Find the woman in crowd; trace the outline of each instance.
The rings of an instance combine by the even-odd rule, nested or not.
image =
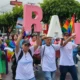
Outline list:
[[[4,50],[4,46],[1,40],[0,41],[0,80],[2,80],[2,74],[6,74],[6,56]]]
[[[14,49],[15,49],[15,43],[18,37],[17,33],[16,35],[15,33],[13,36],[12,34],[12,39],[9,44],[9,48],[10,47]]]
[[[39,48],[35,50],[37,51],[34,52],[33,59],[34,64],[33,62],[34,68],[35,69],[33,70],[38,71],[39,67],[38,64],[40,64],[40,52]],[[31,46],[37,45],[36,44],[37,37],[36,33],[33,33],[30,39],[30,42]]]
[[[32,46],[36,44],[37,35],[33,33],[33,34],[30,39],[30,43]]]
[[[19,45],[20,41],[22,38],[24,31],[23,29],[22,31],[18,38],[16,42],[16,47],[15,52],[16,58],[18,62],[17,63],[16,75],[15,79],[18,80],[35,80],[35,78],[33,68],[33,61],[32,57],[34,53],[34,52],[38,47],[39,42],[37,41],[39,41],[38,37],[36,41],[38,43],[36,45],[30,47],[30,45],[29,41],[24,40],[22,43],[22,49],[20,49]],[[22,57],[19,61],[18,59],[20,54],[24,54],[23,55]],[[22,53],[21,52],[22,50]]]

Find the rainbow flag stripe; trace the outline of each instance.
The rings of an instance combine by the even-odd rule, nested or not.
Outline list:
[[[62,28],[62,32],[64,33],[67,32],[69,24],[69,22],[70,21],[66,20]]]
[[[70,34],[74,32],[74,28],[75,16],[73,15],[71,19],[71,21],[68,28],[68,33]]]

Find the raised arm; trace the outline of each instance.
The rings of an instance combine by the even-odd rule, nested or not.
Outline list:
[[[34,52],[41,44],[41,40],[39,35],[37,35],[36,45],[34,45]]]
[[[72,34],[72,36],[69,37],[69,38],[66,40],[65,41],[63,39],[61,40],[61,46],[63,46],[64,47],[69,41],[77,35],[75,33]],[[64,42],[63,41],[64,41]]]
[[[17,54],[19,51],[19,47],[20,49],[19,45],[20,46],[19,44],[21,39],[22,39],[24,31],[24,29],[22,29],[22,30],[15,44],[16,44],[16,49],[15,50]]]

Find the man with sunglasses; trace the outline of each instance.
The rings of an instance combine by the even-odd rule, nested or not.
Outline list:
[[[38,40],[39,42],[38,37],[36,42],[37,44],[34,46],[30,46],[30,45],[29,41],[24,40],[22,43],[22,49],[21,48],[20,50],[20,48],[19,44],[21,39],[22,39],[24,31],[23,29],[22,31],[18,38],[16,42],[16,47],[15,51],[16,59],[18,60],[16,72],[16,76],[15,79],[18,80],[35,80],[35,78],[33,68],[33,60],[31,55],[33,55],[35,50],[38,48],[38,43],[39,43]],[[19,61],[18,58],[21,52],[21,50],[24,52],[23,53],[23,55],[21,59]],[[30,50],[32,54],[29,53],[29,49]]]

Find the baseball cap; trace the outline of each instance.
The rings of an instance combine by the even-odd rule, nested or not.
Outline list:
[[[29,40],[24,40],[22,43],[22,45],[30,46],[30,44]]]

